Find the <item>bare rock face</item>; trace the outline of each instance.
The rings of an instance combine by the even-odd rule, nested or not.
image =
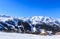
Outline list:
[[[55,35],[60,35],[60,32],[56,32]]]
[[[40,33],[40,35],[48,35],[48,33],[46,32],[44,33]]]

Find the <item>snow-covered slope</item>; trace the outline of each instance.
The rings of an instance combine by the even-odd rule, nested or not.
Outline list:
[[[36,35],[28,34],[15,33],[12,33],[0,32],[0,39],[60,39],[60,35],[47,36]]]

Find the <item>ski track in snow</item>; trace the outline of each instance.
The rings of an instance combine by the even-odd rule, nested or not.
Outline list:
[[[60,36],[58,35],[46,36],[39,35],[27,34],[16,33],[12,33],[0,32],[0,39],[60,39]]]

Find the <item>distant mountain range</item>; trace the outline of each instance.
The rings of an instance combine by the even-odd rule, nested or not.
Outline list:
[[[4,15],[0,15],[0,31],[4,31],[11,32],[9,31],[16,32],[21,32],[19,33],[23,32],[27,32],[27,30],[31,32],[33,32],[37,31],[42,32],[39,30],[44,29],[48,31],[57,32],[59,32],[60,30],[60,20],[59,19],[55,19],[51,17],[41,16],[35,16],[27,18],[28,17],[21,17],[23,18],[20,17],[18,18],[10,16]]]

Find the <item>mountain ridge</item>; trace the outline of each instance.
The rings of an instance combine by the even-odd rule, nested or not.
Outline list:
[[[20,18],[11,16],[4,15],[0,15],[0,31],[6,31],[10,32],[10,31],[24,33],[24,32],[28,33],[26,32],[31,33],[35,33],[35,35],[37,30],[39,34],[41,32],[46,32],[44,30],[55,32],[59,32],[60,30],[60,20],[59,19],[55,19],[51,17],[43,16],[36,16],[30,17],[26,18],[28,17],[21,17],[23,18],[18,17]],[[28,31],[27,32],[27,30],[28,30]],[[50,32],[49,31],[49,33],[50,33]]]

